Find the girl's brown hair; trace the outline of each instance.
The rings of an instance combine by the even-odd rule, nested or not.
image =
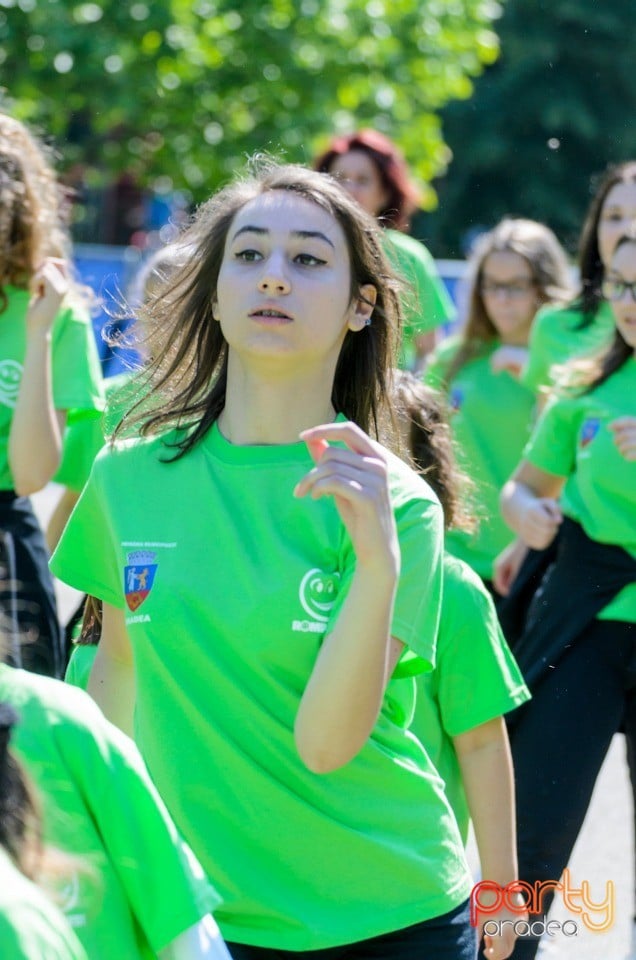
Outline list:
[[[548,302],[566,302],[571,294],[568,262],[564,251],[554,233],[545,225],[532,220],[507,218],[477,241],[470,263],[470,285],[468,315],[465,326],[460,336],[460,345],[446,374],[446,379],[449,383],[464,365],[482,352],[499,335],[485,308],[482,291],[484,263],[491,254],[503,252],[512,253],[522,257],[529,264],[536,293],[538,306]]]
[[[9,704],[2,702],[0,706],[0,844],[7,852],[20,871],[31,879],[35,879],[39,868],[43,851],[40,808],[31,784],[21,765],[12,752],[9,746],[12,729],[18,719],[17,714]]]
[[[583,388],[583,392],[588,393],[592,391],[603,383],[623,366],[634,354],[634,348],[628,344],[617,327],[610,346],[594,357],[581,360],[575,360],[563,366],[559,372],[559,380],[557,387],[568,389],[577,388]],[[614,253],[621,247],[628,243],[634,245],[636,253],[636,236],[624,236],[618,242],[615,248]]]
[[[378,293],[370,324],[358,332],[346,332],[337,365],[332,390],[332,406],[366,431],[378,435],[390,406],[390,372],[393,367],[400,321],[398,283],[384,255],[377,225],[332,178],[296,165],[282,166],[260,161],[253,174],[226,187],[200,208],[193,223],[178,242],[195,250],[188,263],[172,275],[159,296],[153,296],[139,311],[139,317],[148,333],[147,346],[151,359],[138,381],[142,397],[123,418],[113,437],[137,431],[144,435],[163,433],[176,428],[178,434],[165,443],[176,452],[172,459],[179,459],[201,440],[219,416],[225,404],[229,347],[213,314],[213,302],[229,230],[238,212],[252,199],[272,191],[287,191],[318,205],[336,219],[345,234],[351,264],[351,298],[358,297],[361,286],[373,283]]]
[[[69,245],[61,220],[62,194],[45,148],[23,124],[8,115],[0,113],[0,310],[6,309],[7,297],[4,288],[7,284],[26,288],[31,277],[47,257],[54,256],[68,258]]]
[[[397,419],[405,427],[404,436],[413,467],[430,485],[438,497],[443,509],[446,529],[452,528],[472,532],[476,524],[467,507],[467,498],[472,482],[458,469],[453,450],[447,404],[443,396],[423,383],[407,371],[395,371],[395,403]]]
[[[103,604],[101,600],[93,596],[88,595],[85,600],[81,627],[79,637],[74,641],[78,645],[84,645],[91,646],[98,645],[101,638],[102,630],[102,618]]]

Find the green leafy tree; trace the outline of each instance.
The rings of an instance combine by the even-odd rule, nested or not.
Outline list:
[[[506,214],[525,215],[548,223],[572,251],[590,198],[592,179],[610,163],[636,157],[636,85],[634,81],[634,0],[509,0],[499,26],[502,56],[476,83],[472,100],[447,106],[443,114],[444,134],[454,156],[446,180],[439,185],[439,209],[427,222],[427,232],[438,255],[460,255],[466,238],[478,228],[491,226]]]
[[[253,152],[266,149],[295,161],[308,161],[326,133],[372,124],[397,139],[422,182],[427,184],[448,160],[437,113],[450,98],[466,98],[473,92],[470,78],[498,56],[498,40],[490,25],[501,12],[495,0],[215,0],[97,0],[83,3],[58,0],[0,0],[0,55],[8,103],[15,114],[51,133],[67,166],[80,162],[95,180],[123,169],[158,189],[187,188],[197,199],[226,178]]]

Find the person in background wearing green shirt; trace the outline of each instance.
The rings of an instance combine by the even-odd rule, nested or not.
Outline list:
[[[106,721],[90,697],[54,679],[19,670],[0,662],[0,699],[21,716],[13,738],[14,751],[36,787],[42,814],[42,832],[48,849],[59,851],[64,869],[61,879],[51,876],[50,889],[91,960],[230,960],[210,911],[220,899],[178,833],[132,741]]]
[[[538,315],[530,337],[527,358],[523,361],[520,373],[522,382],[538,393],[553,385],[559,366],[573,359],[596,353],[611,343],[614,330],[614,321],[611,308],[603,298],[602,283],[618,240],[629,232],[636,220],[636,162],[632,161],[611,167],[605,174],[598,186],[583,225],[579,246],[579,293],[572,302],[559,308],[545,307]]]
[[[636,222],[636,162],[632,161],[610,167],[598,185],[584,222],[579,243],[579,291],[573,301],[561,306],[547,305],[539,311],[532,326],[528,347],[510,347],[499,352],[499,367],[508,371],[536,394],[539,408],[543,406],[565,363],[600,351],[612,341],[615,326],[611,307],[603,298],[602,285],[606,269],[618,240],[630,232]],[[526,557],[527,548],[516,540],[497,557],[494,567],[494,585],[499,594],[507,597]]]
[[[46,485],[59,465],[64,425],[75,418],[98,417],[102,406],[100,368],[90,320],[79,286],[71,281],[69,245],[61,220],[61,193],[43,148],[23,124],[0,112],[0,582],[0,607],[11,635],[12,660],[38,672],[61,676],[65,665],[63,644],[43,537],[28,497]],[[26,634],[31,642],[20,645]]]
[[[479,240],[470,261],[471,281],[467,322],[461,333],[442,342],[430,357],[425,374],[425,383],[448,393],[452,411],[451,426],[459,466],[474,483],[473,508],[479,524],[477,532],[471,535],[459,530],[449,530],[446,541],[449,552],[468,563],[491,587],[494,560],[513,538],[500,516],[498,499],[501,489],[517,462],[530,433],[535,409],[535,395],[499,364],[499,357],[510,347],[526,346],[537,310],[544,303],[567,299],[570,292],[566,257],[554,234],[544,224],[522,219],[506,219]]]
[[[548,403],[524,452],[524,457],[501,494],[504,518],[527,546],[542,551],[556,539],[556,554],[528,610],[524,630],[513,648],[534,698],[511,718],[511,738],[516,780],[520,880],[530,883],[558,880],[569,859],[588,806],[594,784],[612,737],[624,723],[633,728],[636,691],[636,388],[636,238],[622,238],[606,266],[602,293],[611,305],[615,323],[614,341],[598,360],[581,369],[578,386],[564,387]],[[518,941],[514,958],[535,957],[537,940]]]
[[[350,135],[336,137],[314,163],[314,168],[337,178],[367,213],[376,218],[384,229],[385,251],[395,271],[404,283],[403,298],[403,322],[399,361],[401,368],[421,370],[426,356],[435,344],[437,327],[455,320],[455,308],[430,254],[423,244],[408,235],[410,219],[418,205],[419,191],[411,180],[405,160],[394,143],[376,130],[364,129]]]
[[[64,863],[57,854],[49,854],[41,841],[42,828],[39,804],[32,786],[9,745],[12,731],[19,719],[14,709],[7,703],[0,700],[0,956],[10,960],[88,960],[87,955],[67,921],[48,896],[36,883],[39,876],[48,869],[63,877],[70,863]]]
[[[224,900],[215,915],[235,960],[276,958],[291,953],[319,958],[373,956],[393,960],[419,955],[448,960],[475,960],[476,941],[469,917],[470,876],[457,824],[430,757],[403,723],[412,710],[413,689],[405,683],[398,712],[384,694],[393,671],[408,651],[411,672],[432,668],[442,589],[443,516],[435,493],[409,467],[367,434],[388,421],[394,334],[399,330],[398,285],[384,256],[377,224],[332,179],[302,167],[269,165],[227,187],[203,206],[184,237],[197,251],[160,296],[142,309],[143,323],[153,331],[144,408],[123,417],[124,440],[102,450],[51,562],[56,575],[103,601],[103,629],[88,687],[107,714],[134,735],[165,803]]]
[[[468,839],[469,817],[473,822],[483,876],[494,878],[501,866],[492,867],[507,847],[506,876],[517,876],[513,773],[504,715],[528,700],[530,695],[499,626],[493,600],[472,568],[444,551],[444,588],[434,671],[409,679],[417,685],[415,711],[409,727],[423,744],[443,781],[464,842]],[[399,372],[396,385],[396,404],[405,446],[417,471],[428,481],[438,495],[443,508],[446,529],[466,526],[469,520],[461,492],[465,484],[455,464],[444,398],[407,372]],[[508,938],[507,953],[511,951],[515,935],[509,926],[501,928],[504,939]],[[473,769],[475,739],[481,744],[479,770]],[[409,681],[400,677],[390,681],[389,695],[395,685]],[[493,948],[493,937],[485,936],[486,948]],[[493,837],[497,837],[499,852],[491,847]],[[512,916],[497,914],[496,922]],[[482,788],[484,780],[490,785],[487,791]]]

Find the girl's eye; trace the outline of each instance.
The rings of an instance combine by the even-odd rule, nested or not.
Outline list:
[[[309,254],[298,254],[295,259],[295,263],[296,262],[304,266],[317,266],[325,264],[327,262],[324,260]]]
[[[256,250],[252,249],[247,249],[236,252],[235,259],[242,260],[248,262],[254,262],[260,259],[262,259],[262,255]]]

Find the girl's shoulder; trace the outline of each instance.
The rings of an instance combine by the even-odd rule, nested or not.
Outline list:
[[[392,246],[398,258],[413,261],[417,261],[427,267],[431,266],[434,262],[432,256],[428,250],[420,241],[409,235],[397,230],[387,229],[385,232],[385,237],[389,245]]]
[[[442,510],[437,496],[430,485],[407,463],[399,455],[384,446],[383,451],[388,468],[389,489],[394,510],[410,506],[418,505],[425,509]]]
[[[600,325],[613,324],[611,307],[603,301],[596,312],[590,315],[585,313],[579,300],[575,300],[567,303],[557,303],[547,304],[540,308],[533,322],[532,329],[532,336],[547,334],[551,331],[568,333],[578,330],[583,325]]]

